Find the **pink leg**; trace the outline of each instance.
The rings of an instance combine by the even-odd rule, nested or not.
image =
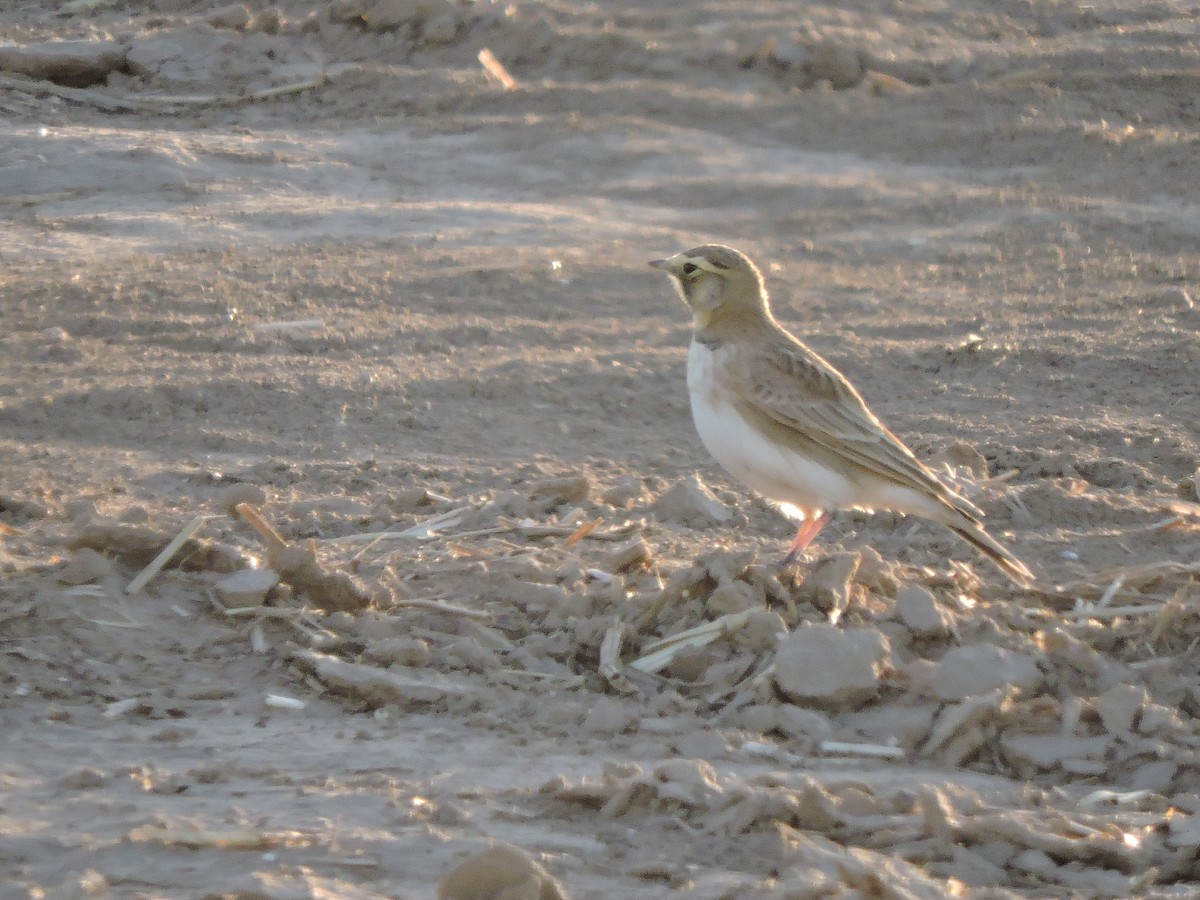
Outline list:
[[[822,513],[810,519],[806,519],[799,527],[787,554],[780,565],[785,567],[791,565],[796,559],[807,547],[829,521],[831,517],[828,513]]]

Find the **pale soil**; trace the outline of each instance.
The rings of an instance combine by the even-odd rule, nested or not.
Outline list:
[[[129,112],[18,89],[1,89],[0,521],[10,528],[0,551],[0,897],[431,897],[444,873],[491,838],[522,846],[576,898],[1197,896],[1200,835],[1200,618],[1197,614],[1200,310],[1200,6],[1185,2],[1019,3],[522,3],[466,9],[450,44],[330,19],[324,3],[283,2],[280,28],[210,28],[210,2],[106,3],[75,17],[44,1],[5,5],[0,38],[21,44],[60,37],[130,41],[143,68],[91,90],[109,97],[231,94],[309,79],[324,61],[332,82],[270,100]],[[763,265],[780,319],[852,376],[877,413],[924,458],[956,463],[987,512],[989,527],[1063,594],[1019,593],[944,530],[887,515],[841,514],[793,577],[772,574],[791,528],[715,468],[692,431],[683,379],[688,316],[647,259],[710,240],[739,246]],[[886,636],[889,654],[870,697],[797,705],[771,686],[772,627],[725,637],[654,677],[606,680],[597,673],[605,630],[624,622],[624,663],[649,642],[750,604],[758,623],[794,629],[829,617],[803,576],[826,556],[853,552],[859,565],[838,623]],[[231,555],[264,556],[259,536],[234,517],[211,518],[199,536],[228,550],[189,554],[131,597],[123,589],[159,546],[196,515],[222,515],[234,484],[263,489],[265,515],[289,542],[312,538],[328,572],[354,574],[371,608],[333,613],[313,593],[283,591],[263,615],[224,616],[214,587]],[[856,48],[916,89],[796,89],[767,65],[740,66],[767,38],[794,39],[799,29]],[[956,647],[993,648],[1034,660],[1033,679],[959,697],[935,664]],[[721,525],[654,501],[696,471],[736,513]],[[378,673],[413,676],[412,696],[315,672],[312,648]],[[929,587],[949,628],[917,634],[895,610],[898,589]],[[406,527],[464,506],[432,539],[341,545],[328,539]],[[612,582],[615,539],[641,535],[650,559]],[[830,756],[825,739],[903,748],[895,761]],[[1124,573],[1105,605],[1153,607],[1121,616],[1073,616],[1075,598],[1094,603]],[[509,93],[485,78],[475,55],[487,45],[520,83]],[[487,620],[397,605],[414,596],[486,613]],[[306,701],[303,711],[263,705],[271,693]],[[312,319],[317,327],[275,331],[254,326]],[[564,537],[588,520],[598,529],[573,545]]]

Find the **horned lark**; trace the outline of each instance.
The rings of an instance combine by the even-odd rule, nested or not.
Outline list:
[[[725,469],[800,524],[783,564],[791,564],[839,509],[890,510],[922,516],[945,525],[981,551],[1016,583],[1027,586],[1035,579],[1023,563],[981,528],[978,508],[950,489],[871,413],[854,387],[838,370],[780,326],[771,313],[761,273],[745,255],[725,245],[704,245],[649,264],[668,273],[695,318],[687,375],[694,422],[705,447]]]

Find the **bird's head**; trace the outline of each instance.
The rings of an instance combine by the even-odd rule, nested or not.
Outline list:
[[[692,310],[697,328],[707,327],[714,317],[747,313],[768,315],[766,292],[761,274],[752,261],[739,251],[727,246],[711,244],[685,250],[670,257],[650,261],[651,266],[667,272],[671,277],[682,299]]]

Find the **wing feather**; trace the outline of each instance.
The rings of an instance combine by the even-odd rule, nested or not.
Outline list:
[[[844,376],[818,355],[788,336],[758,344],[737,369],[745,380],[738,392],[763,414],[796,432],[802,440],[815,443],[841,460],[901,486],[930,495],[975,522],[980,513],[974,505],[951,490],[872,414],[859,394]]]

